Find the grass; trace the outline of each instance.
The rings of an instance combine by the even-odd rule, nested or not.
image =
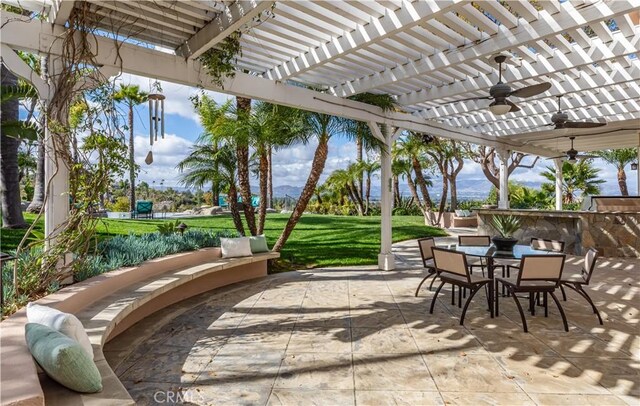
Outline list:
[[[376,264],[380,245],[380,217],[360,217],[304,214],[281,253],[283,259],[297,265],[309,267],[321,267]],[[445,236],[445,232],[438,228],[426,226],[421,216],[393,216],[393,242],[428,236]],[[155,232],[157,224],[170,220],[125,220],[103,219],[97,230],[99,239],[104,239],[114,235],[134,233],[139,234]],[[217,231],[235,229],[229,216],[190,217],[181,220],[191,228],[209,229]],[[270,214],[267,218],[264,232],[270,245],[274,245],[290,215],[280,214]],[[0,236],[0,249],[4,252],[15,249],[24,234],[24,230],[3,230]],[[35,215],[25,214],[26,221],[34,222]],[[43,230],[43,222],[41,219],[35,228]]]

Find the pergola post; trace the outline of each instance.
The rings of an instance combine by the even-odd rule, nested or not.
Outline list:
[[[503,209],[509,209],[508,172],[508,160],[510,156],[510,151],[506,150],[496,151],[500,162],[499,169],[499,191],[498,208]]]
[[[44,210],[44,229],[46,237],[46,248],[48,249],[54,242],[56,233],[59,231],[61,225],[66,221],[69,210],[69,169],[64,161],[58,158],[55,153],[53,136],[56,136],[49,130],[49,123],[45,124],[45,184],[49,186],[45,195]]]
[[[640,196],[640,168],[639,166],[636,170],[637,180],[637,195]],[[638,133],[638,137],[637,158],[636,163],[640,165],[640,130]]]
[[[370,122],[369,125],[373,134],[384,139],[384,147],[381,151],[381,173],[380,177],[381,181],[381,243],[380,252],[378,256],[378,267],[382,270],[391,270],[395,269],[395,263],[392,251],[392,213],[393,207],[392,184],[392,173],[391,169],[392,165],[391,150],[394,137],[390,134],[388,125],[379,126],[374,122]],[[402,130],[397,129],[396,133]]]
[[[558,158],[559,159],[554,159],[555,173],[555,209],[559,211],[563,209],[563,190],[562,192],[563,176],[562,167],[563,163],[562,159]]]

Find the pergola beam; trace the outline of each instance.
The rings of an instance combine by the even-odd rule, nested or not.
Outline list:
[[[101,66],[111,66],[136,75],[147,76],[151,74],[157,79],[190,86],[202,87],[206,89],[249,98],[268,101],[276,104],[304,109],[343,117],[365,122],[375,122],[450,139],[496,147],[501,147],[533,154],[547,156],[554,155],[556,151],[508,142],[504,143],[497,138],[462,128],[457,128],[428,120],[406,113],[384,111],[378,107],[337,97],[301,87],[289,85],[236,71],[236,78],[227,78],[221,87],[216,85],[206,73],[198,61],[190,60],[177,56],[128,43],[117,43],[112,39],[97,36],[91,43],[95,45],[95,59]],[[26,21],[13,19],[11,13],[2,13],[2,41],[13,48],[26,50],[39,53],[47,53],[57,56],[61,54],[61,40],[63,27],[45,26],[37,20]]]
[[[500,32],[490,39],[461,49],[448,52],[438,52],[430,56],[383,71],[376,74],[353,80],[333,88],[332,91],[339,96],[347,96],[380,88],[393,83],[432,72],[445,70],[470,61],[476,59],[486,58],[496,53],[520,46],[524,43],[530,43],[554,36],[571,29],[579,28],[589,23],[601,21],[631,12],[638,7],[636,0],[628,1],[621,0],[607,3],[600,2],[589,4],[578,11],[568,2],[562,3],[558,14],[552,17],[544,10],[539,12],[540,18],[530,23],[523,19],[518,20],[519,26],[512,29],[503,25],[499,26]],[[495,7],[503,7],[497,3]]]
[[[195,59],[211,48],[222,41],[231,34],[250,22],[273,5],[273,1],[253,0],[240,0],[228,6],[226,10],[221,14],[221,18],[215,18],[203,27],[176,50],[176,54],[191,59]]]
[[[368,24],[358,25],[356,29],[349,31],[345,30],[339,35],[319,46],[314,46],[290,60],[273,67],[266,72],[265,76],[271,79],[284,80],[299,75],[362,49],[372,44],[393,36],[401,32],[412,28],[426,21],[437,17],[449,11],[457,4],[459,0],[434,2],[405,2],[402,8],[395,11],[387,9],[386,14],[379,18],[372,17]]]

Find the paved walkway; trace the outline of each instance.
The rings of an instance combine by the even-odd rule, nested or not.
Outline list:
[[[492,320],[484,308],[484,294],[478,294],[467,315],[464,327],[458,325],[459,308],[451,305],[446,291],[432,316],[426,310],[433,294],[424,288],[417,299],[413,294],[424,272],[415,266],[415,241],[394,246],[402,269],[386,273],[371,268],[325,269],[285,273],[205,294],[175,305],[140,322],[106,346],[105,355],[138,404],[321,405],[389,405],[498,404],[596,405],[638,404],[640,400],[640,342],[638,326],[639,261],[603,260],[596,272],[590,291],[605,320],[602,327],[578,297],[572,293],[565,304],[571,332],[564,333],[557,310],[551,306],[549,318],[528,315],[530,334],[523,333],[516,308],[510,300],[503,300],[501,317]]]

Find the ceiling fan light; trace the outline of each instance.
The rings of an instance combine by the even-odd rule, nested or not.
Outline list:
[[[506,114],[510,111],[512,107],[510,105],[506,104],[493,104],[489,106],[490,111],[495,115],[502,115]]]
[[[577,162],[577,161],[576,157],[572,156],[570,158],[569,156],[568,162],[572,163],[573,164]]]

